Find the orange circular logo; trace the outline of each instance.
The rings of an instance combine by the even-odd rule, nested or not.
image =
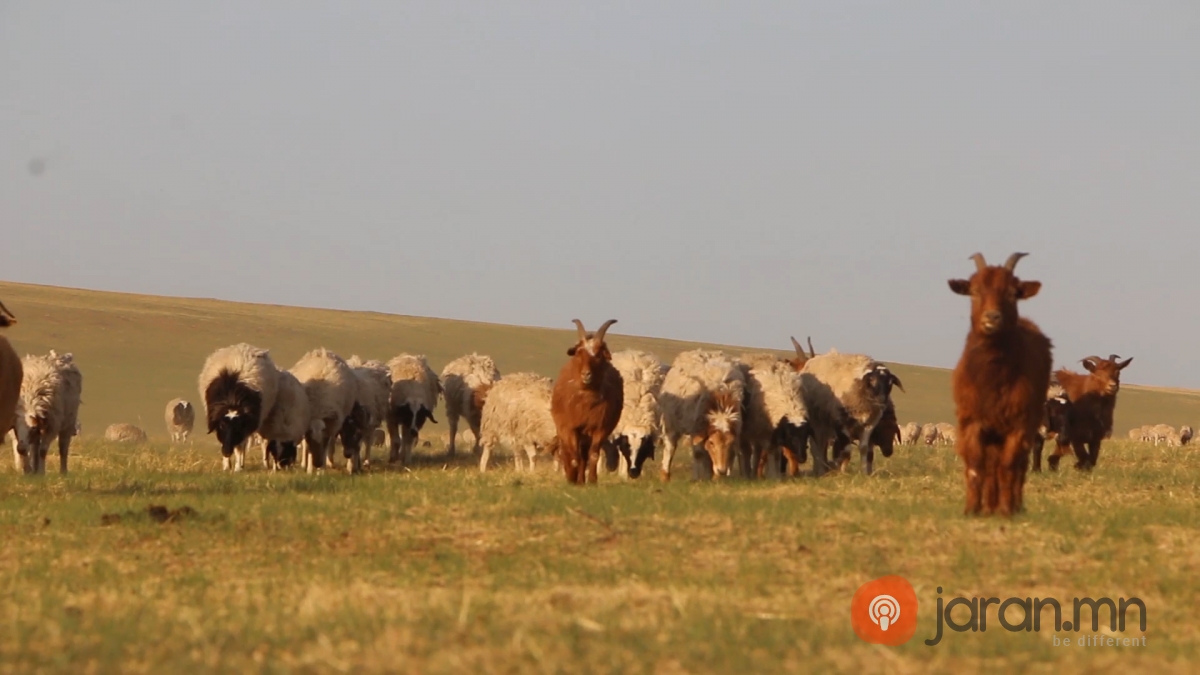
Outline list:
[[[916,631],[918,603],[913,586],[903,577],[890,575],[866,583],[858,589],[852,599],[851,610],[852,627],[857,635],[866,642],[891,646],[899,646],[910,640]]]

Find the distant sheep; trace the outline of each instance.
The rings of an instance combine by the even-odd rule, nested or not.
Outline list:
[[[27,473],[44,474],[46,457],[51,443],[57,440],[60,460],[60,473],[67,473],[70,441],[75,434],[82,389],[82,376],[70,353],[60,355],[52,349],[47,356],[27,356],[22,360],[23,378],[18,406],[23,411],[26,442],[16,450],[23,458],[23,467]]]
[[[869,475],[873,472],[873,453],[870,442],[870,436],[886,410],[893,386],[902,386],[898,378],[883,364],[865,355],[838,353],[835,349],[827,353],[811,358],[801,372],[801,384],[804,401],[813,429],[814,475],[821,476],[831,465],[826,453],[830,443],[834,445],[834,464],[841,464],[846,440],[858,443],[863,472]]]
[[[392,382],[390,371],[386,364],[376,360],[364,361],[357,356],[352,356],[347,362],[356,376],[358,387],[356,400],[361,418],[356,422],[356,426],[361,426],[361,439],[356,439],[363,444],[362,457],[363,465],[369,465],[372,447],[377,444],[383,445],[383,442],[377,443],[378,432],[382,435],[382,426],[386,423]],[[356,441],[350,433],[350,442]],[[343,437],[343,443],[348,439]]]
[[[465,418],[475,440],[474,449],[477,454],[480,449],[482,406],[485,402],[488,389],[502,376],[491,357],[473,353],[457,358],[446,365],[441,374],[441,382],[444,389],[447,422],[449,431],[448,456],[454,457],[456,450],[458,425],[460,418]]]
[[[799,465],[807,461],[807,447],[812,431],[801,392],[800,377],[793,363],[767,354],[745,356],[741,358],[746,385],[745,403],[743,407],[745,415],[741,437],[743,476],[765,477],[768,465],[778,467],[786,461],[785,473],[790,476],[798,475]]]
[[[647,352],[636,350],[624,350],[612,354],[612,364],[621,375],[623,386],[623,405],[621,415],[611,436],[611,440],[620,454],[623,472],[630,478],[639,478],[645,462],[654,458],[655,446],[661,431],[661,413],[658,401],[666,371],[658,358]]]
[[[938,429],[938,425],[935,423],[927,423],[921,427],[921,430],[919,438],[920,442],[925,445],[935,445],[939,440],[940,435]]]
[[[124,443],[143,443],[147,440],[147,436],[145,432],[137,426],[126,423],[117,423],[111,425],[106,428],[104,437],[106,441]]]
[[[419,439],[420,432],[427,420],[437,424],[432,414],[443,390],[437,374],[431,369],[424,355],[401,354],[390,360],[387,364],[392,382],[386,423],[391,442],[390,462],[400,461],[404,465],[410,464],[412,449]]]
[[[1179,436],[1179,444],[1182,446],[1188,445],[1194,436],[1194,430],[1189,426],[1184,426],[1180,427]]]
[[[936,423],[937,435],[937,442],[948,445],[955,445],[957,441],[957,429],[953,424],[947,423]]]
[[[302,466],[310,473],[325,467],[326,460],[333,465],[333,447],[346,421],[353,414],[358,392],[358,382],[354,373],[340,356],[324,348],[318,348],[303,355],[290,370],[306,392],[309,405],[310,422],[301,453]],[[361,471],[361,458],[358,447],[348,447],[345,452],[348,472]]]
[[[921,439],[921,434],[922,428],[920,424],[910,422],[902,426],[900,430],[900,443],[904,445],[916,445]]]
[[[664,450],[662,465],[663,479],[669,481],[674,454],[680,439],[686,437],[692,442],[694,476],[698,478],[731,475],[734,455],[740,448],[746,385],[744,372],[735,360],[718,351],[692,350],[679,354],[665,377],[659,402],[662,411]]]
[[[550,379],[531,373],[514,373],[502,377],[491,385],[482,409],[480,472],[486,472],[492,454],[499,445],[508,448],[513,452],[516,469],[520,471],[527,458],[527,469],[533,472],[535,457],[540,454],[557,454],[557,432],[551,412],[552,383]]]
[[[10,429],[14,429],[17,416],[17,410],[23,376],[23,367],[20,359],[11,345],[4,336],[0,336],[0,439],[3,439]],[[6,328],[16,323],[15,317],[0,302],[0,328]],[[23,442],[18,443],[18,439],[14,439],[14,448]]]
[[[181,398],[176,398],[167,403],[165,414],[165,420],[168,432],[172,443],[182,443],[187,442],[193,429],[195,417],[195,411],[191,403]]]
[[[243,342],[214,351],[205,361],[198,380],[198,389],[204,404],[208,433],[214,433],[221,444],[223,470],[241,471],[244,467],[246,444],[251,435],[257,431],[274,406],[278,388],[279,372],[267,351]]]

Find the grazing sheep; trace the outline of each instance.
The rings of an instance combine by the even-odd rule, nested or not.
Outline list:
[[[1050,381],[1052,343],[1030,320],[1019,316],[1018,301],[1030,299],[1040,291],[1040,281],[1023,281],[1014,275],[1015,266],[1024,253],[1013,253],[1003,266],[988,266],[981,253],[972,255],[977,271],[968,279],[952,279],[947,282],[952,292],[971,298],[971,324],[963,351],[951,378],[960,435],[955,448],[963,461],[966,487],[965,513],[972,514],[998,512],[1006,517],[1021,511],[1030,451],[1038,438]]]
[[[333,450],[336,439],[343,430],[343,425],[353,415],[358,392],[358,381],[353,371],[340,356],[324,348],[318,348],[307,353],[289,370],[304,388],[308,400],[310,422],[301,449],[301,465],[310,473],[324,468],[326,461],[333,465]],[[361,470],[361,457],[356,443],[346,447],[347,469],[352,473]]]
[[[57,440],[60,460],[60,473],[67,473],[70,441],[75,432],[82,391],[82,376],[70,353],[60,355],[52,349],[47,356],[25,356],[22,362],[23,376],[18,407],[23,411],[26,441],[17,448],[24,469],[27,473],[44,474],[46,457],[51,443]]]
[[[930,446],[936,444],[939,440],[940,436],[937,424],[935,423],[927,423],[921,427],[919,439],[922,444]]]
[[[1055,372],[1054,377],[1065,393],[1071,405],[1067,408],[1071,446],[1077,458],[1076,469],[1091,470],[1097,463],[1102,440],[1110,436],[1117,397],[1120,386],[1120,373],[1132,362],[1132,358],[1122,361],[1114,353],[1107,360],[1096,356],[1085,357],[1081,362],[1089,374],[1085,375],[1062,369]],[[1050,464],[1052,471],[1057,468],[1057,457],[1051,457]]]
[[[656,443],[661,431],[661,415],[658,399],[666,372],[658,358],[647,352],[636,350],[625,350],[612,354],[612,364],[621,376],[623,384],[623,404],[620,418],[611,435],[611,441],[620,454],[622,472],[631,478],[639,478],[645,461],[653,459]]]
[[[1128,437],[1130,441],[1135,441],[1139,442],[1144,440],[1145,436],[1144,427],[1135,427],[1137,428],[1130,429],[1128,433]]]
[[[465,417],[475,439],[474,453],[480,452],[480,431],[482,407],[486,400],[487,390],[502,376],[491,357],[473,353],[453,360],[443,369],[441,376],[446,409],[446,415],[449,432],[448,443],[448,455],[453,458],[456,452],[457,432],[460,418]]]
[[[392,381],[387,418],[387,427],[391,442],[390,462],[400,461],[404,465],[409,464],[413,447],[419,439],[419,434],[426,421],[438,422],[432,415],[443,389],[436,373],[431,369],[423,355],[400,354],[387,363]]]
[[[937,442],[948,445],[955,445],[957,441],[957,429],[953,424],[947,423],[939,423],[935,425],[937,430]]]
[[[0,335],[0,439],[3,439],[10,429],[14,429],[17,416],[17,410],[23,376],[23,367],[19,356],[5,337]],[[0,302],[0,328],[6,328],[16,323],[15,317]],[[14,439],[14,449],[19,440]]]
[[[693,453],[693,471],[695,478],[727,476],[732,472],[733,455],[740,445],[746,384],[744,373],[736,361],[719,351],[693,350],[678,354],[664,380],[659,400],[662,416],[664,455],[662,462],[662,478],[670,481],[673,458],[680,439],[685,436],[690,440]]]
[[[378,442],[378,437],[382,432],[382,425],[386,424],[392,382],[390,372],[386,364],[375,360],[365,361],[354,355],[347,362],[356,376],[358,385],[356,401],[359,409],[363,445],[362,460],[364,465],[369,465],[372,447],[383,442]]]
[[[831,350],[827,353],[809,359],[800,374],[803,398],[813,430],[814,476],[823,475],[831,466],[826,452],[830,444],[834,444],[834,464],[843,464],[842,455],[849,442],[857,442],[863,470],[868,475],[873,472],[873,453],[870,442],[871,433],[882,417],[890,400],[892,386],[903,387],[898,378],[883,364],[865,355],[844,354]]]
[[[922,426],[916,423],[911,422],[902,426],[900,430],[900,443],[904,445],[916,445],[921,439]]]
[[[147,434],[141,429],[134,425],[126,423],[117,423],[111,425],[106,428],[104,436],[105,441],[125,443],[144,443],[147,439]]]
[[[482,408],[480,439],[481,448],[480,471],[486,472],[491,455],[497,446],[503,446],[512,450],[517,471],[522,471],[523,455],[528,458],[527,471],[533,471],[535,457],[539,454],[557,454],[557,432],[551,412],[551,404],[553,387],[550,379],[533,373],[515,373],[502,377],[491,384]]]
[[[553,386],[551,411],[557,431],[560,461],[568,482],[575,484],[597,481],[597,469],[600,453],[605,452],[607,469],[614,472],[618,467],[618,454],[609,439],[622,414],[624,400],[622,376],[611,363],[612,355],[605,341],[606,332],[617,320],[611,319],[602,324],[594,335],[587,332],[580,320],[574,319],[577,330],[577,342],[566,351],[569,357]]]
[[[194,425],[195,412],[191,403],[181,398],[172,399],[167,405],[165,415],[166,426],[172,443],[179,442],[187,442]]]
[[[794,476],[799,472],[799,465],[807,461],[807,445],[812,431],[800,389],[800,376],[793,363],[768,354],[743,356],[740,360],[746,386],[745,393],[744,418],[741,435],[741,463],[743,476],[765,477],[767,466],[780,467],[786,459],[785,475]]]
[[[265,466],[273,471],[291,466],[296,462],[301,447],[312,429],[315,421],[324,432],[324,421],[314,420],[308,390],[290,370],[278,371],[277,393],[274,405],[254,436],[262,446]]]
[[[1187,445],[1194,436],[1194,430],[1189,426],[1185,425],[1180,428],[1178,436],[1179,444],[1181,446]]]
[[[199,393],[204,402],[208,433],[215,433],[221,445],[223,470],[241,471],[244,467],[245,447],[250,436],[257,431],[274,406],[278,385],[279,373],[267,350],[243,343],[215,350],[206,360],[198,380]]]
[[[1152,441],[1156,446],[1160,444],[1166,444],[1167,440],[1176,432],[1172,426],[1165,424],[1159,424],[1153,426],[1150,431],[1150,437]]]

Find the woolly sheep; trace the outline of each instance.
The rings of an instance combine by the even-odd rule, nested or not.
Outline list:
[[[52,349],[47,356],[26,355],[21,363],[24,375],[21,387],[19,406],[23,412],[26,441],[17,448],[17,453],[22,456],[22,467],[27,473],[44,474],[46,457],[51,443],[57,440],[60,460],[60,473],[67,473],[69,446],[75,432],[82,391],[82,376],[70,353],[60,355]]]
[[[729,475],[732,469],[732,456],[739,448],[742,423],[742,410],[746,386],[744,373],[735,361],[719,351],[693,350],[680,353],[674,361],[663,382],[659,403],[662,413],[664,452],[662,463],[663,480],[670,480],[672,463],[679,440],[685,436],[690,440],[693,453],[693,471],[696,478]]]
[[[1189,426],[1184,426],[1180,427],[1179,436],[1180,446],[1188,445],[1194,435],[1194,430]]]
[[[362,457],[364,465],[369,465],[372,447],[383,442],[377,442],[377,432],[382,432],[381,426],[386,422],[388,405],[392,382],[390,372],[386,364],[375,360],[364,361],[355,355],[347,361],[357,379],[358,387],[356,400],[361,412],[362,441],[363,446]]]
[[[621,415],[610,438],[621,456],[621,473],[631,478],[638,478],[641,474],[644,462],[653,459],[655,446],[661,431],[661,413],[658,401],[666,371],[658,358],[650,353],[637,350],[624,350],[612,354],[612,364],[623,379],[623,405]]]
[[[552,381],[548,378],[531,373],[514,373],[501,378],[492,385],[483,405],[481,423],[481,448],[480,471],[485,473],[493,450],[498,446],[508,447],[513,451],[516,470],[521,471],[523,463],[522,455],[526,455],[528,471],[533,471],[535,457],[539,454],[557,454],[557,432],[551,413]]]
[[[176,398],[167,403],[165,414],[165,420],[168,432],[172,443],[179,442],[187,442],[194,425],[195,411],[191,403],[181,398]]]
[[[283,370],[278,372],[277,391],[275,404],[255,435],[263,450],[264,462],[267,468],[274,470],[290,466],[296,462],[299,447],[304,443],[314,423],[308,390],[291,371]],[[323,421],[320,429],[324,430]]]
[[[441,381],[444,391],[446,417],[449,431],[448,442],[448,455],[454,457],[456,450],[458,425],[460,418],[465,417],[475,439],[474,446],[474,453],[480,452],[480,443],[482,406],[485,402],[488,390],[501,376],[492,358],[488,356],[474,353],[457,358],[446,365],[441,374]]]
[[[901,444],[908,445],[914,445],[921,441],[921,436],[922,426],[916,423],[911,422],[902,426],[900,440]]]
[[[840,433],[851,442],[857,442],[864,473],[873,473],[873,453],[869,436],[887,408],[892,385],[900,385],[899,379],[882,364],[865,355],[844,354],[831,350],[808,360],[800,374],[803,397],[813,430],[814,475],[820,476],[829,469],[830,463],[826,453],[830,444],[834,443],[834,464],[840,464],[845,445],[837,439]]]
[[[10,429],[15,429],[18,404],[23,376],[23,367],[19,356],[5,337],[0,335],[0,439],[3,439]],[[0,302],[0,327],[7,327],[16,323],[15,317]],[[25,443],[14,437],[14,454],[16,446]]]
[[[387,363],[392,381],[387,418],[387,427],[391,442],[390,462],[400,461],[404,466],[410,462],[412,449],[426,420],[438,423],[432,415],[442,391],[441,383],[423,355],[400,354]]]
[[[221,445],[223,470],[241,471],[244,467],[245,449],[248,440],[272,410],[277,393],[279,372],[267,351],[243,342],[214,351],[206,360],[198,380],[198,389],[204,404],[208,433],[215,433]]]
[[[949,445],[955,445],[958,438],[957,429],[953,424],[947,423],[938,423],[937,426],[938,439],[941,443]]]
[[[129,443],[144,443],[147,439],[146,432],[134,425],[126,423],[115,423],[106,428],[104,436],[105,440],[112,442]]]
[[[780,468],[784,455],[787,459],[787,475],[797,475],[800,465],[807,460],[807,445],[812,431],[800,389],[800,376],[793,364],[770,354],[753,354],[740,357],[746,384],[744,411],[745,415],[741,438],[741,462],[743,475],[763,477],[768,466]]]
[[[1151,431],[1152,439],[1155,445],[1166,444],[1172,435],[1176,433],[1175,429],[1172,426],[1164,424],[1158,424],[1153,427]]]
[[[352,415],[358,392],[358,383],[353,371],[340,356],[322,347],[311,351],[302,356],[290,370],[303,387],[308,398],[310,423],[302,445],[302,466],[310,473],[323,468],[327,460],[333,466],[333,452],[334,444],[345,422]],[[361,456],[355,448],[346,448],[347,470],[353,473],[361,470]]]
[[[921,430],[919,438],[920,442],[925,445],[933,445],[937,443],[939,439],[939,434],[937,426],[935,423],[927,423],[921,427]]]

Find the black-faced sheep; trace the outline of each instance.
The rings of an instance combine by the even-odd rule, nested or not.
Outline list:
[[[557,431],[551,413],[552,383],[550,379],[531,373],[514,373],[501,378],[491,385],[482,407],[480,472],[486,472],[492,452],[499,446],[507,447],[513,452],[516,469],[520,471],[526,457],[528,470],[533,472],[535,457],[539,454],[557,454]]]
[[[223,470],[241,471],[244,467],[245,447],[251,435],[256,432],[274,406],[278,386],[279,372],[267,351],[245,343],[240,343],[214,351],[206,360],[199,377],[198,387],[201,398],[204,402],[208,433],[214,433],[221,444]]]
[[[612,354],[612,364],[621,376],[623,384],[623,403],[621,415],[610,439],[621,455],[621,471],[631,478],[639,478],[645,461],[653,459],[656,444],[661,431],[661,414],[658,399],[666,371],[658,358],[647,352],[636,350],[624,350]]]
[[[455,457],[459,418],[465,418],[474,436],[474,450],[477,454],[480,450],[482,406],[485,402],[488,389],[502,376],[491,357],[474,353],[454,359],[442,370],[441,381],[443,386],[449,437],[448,446],[448,456]]]
[[[308,391],[292,372],[283,370],[278,372],[277,392],[274,406],[261,424],[257,434],[263,446],[265,466],[273,470],[292,466],[298,458],[299,450],[312,430],[313,421]],[[324,431],[324,422],[318,422],[320,429]]]
[[[182,443],[187,442],[194,426],[195,411],[191,403],[181,398],[176,398],[167,403],[165,414],[165,420],[168,432],[172,443]]]
[[[305,390],[309,404],[310,425],[303,444],[302,465],[310,473],[323,468],[328,460],[332,465],[334,443],[343,428],[343,424],[353,413],[358,391],[358,381],[352,370],[340,356],[324,348],[319,348],[303,355],[290,370]],[[356,447],[347,447],[348,470],[352,472],[361,468],[361,458]]]
[[[790,476],[797,475],[800,465],[807,460],[807,447],[811,433],[811,428],[800,390],[800,378],[794,364],[769,354],[755,354],[741,357],[746,384],[745,413],[741,437],[742,472],[744,476],[764,477],[768,466],[780,467],[786,459],[785,473]]]
[[[387,363],[392,381],[387,418],[387,427],[391,441],[390,462],[400,461],[404,465],[409,464],[413,447],[419,439],[419,434],[426,421],[437,422],[433,415],[442,387],[437,375],[430,367],[424,355],[400,354]]]
[[[840,464],[842,452],[846,449],[846,441],[858,443],[863,472],[870,475],[873,471],[873,453],[870,442],[870,436],[886,410],[893,386],[900,386],[899,379],[882,364],[864,355],[842,354],[833,349],[827,353],[811,358],[805,365],[801,373],[801,385],[804,400],[813,429],[814,475],[821,476],[831,466],[826,452],[830,444],[834,444],[834,463]],[[839,433],[844,440],[839,443]]]
[[[370,462],[371,451],[377,440],[377,432],[382,432],[381,426],[386,422],[392,382],[390,372],[386,364],[376,360],[363,361],[357,356],[352,356],[347,362],[355,374],[358,385],[356,402],[360,419],[350,426],[361,427],[361,439],[354,439],[353,429],[346,429],[347,433],[343,439],[343,444],[347,440],[360,442],[363,446],[362,455],[363,464],[367,466]]]
[[[664,380],[659,402],[663,417],[664,456],[662,462],[662,478],[670,480],[672,462],[679,440],[685,436],[690,439],[693,451],[693,473],[696,478],[731,475],[734,454],[740,450],[740,444],[746,383],[743,371],[735,360],[718,351],[692,350],[680,354],[674,361]]]
[[[52,442],[57,441],[60,461],[60,473],[67,473],[70,442],[75,433],[79,407],[81,403],[82,376],[70,353],[60,355],[52,350],[45,356],[26,355],[22,363],[24,375],[21,387],[19,407],[23,413],[26,441],[17,448],[22,458],[23,467],[27,473],[44,474],[46,457]]]

